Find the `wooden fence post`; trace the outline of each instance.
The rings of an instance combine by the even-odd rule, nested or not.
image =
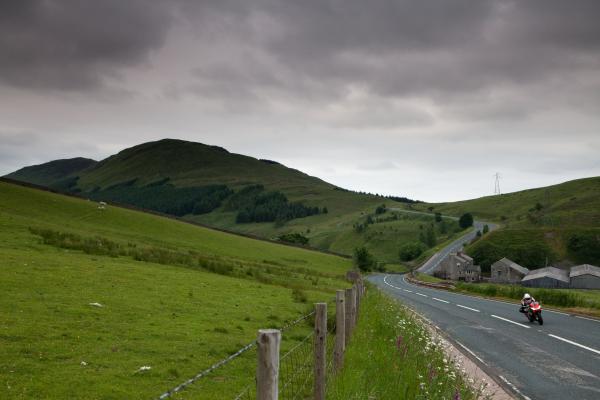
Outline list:
[[[359,280],[356,284],[356,315],[355,319],[357,323],[358,319],[358,316],[360,312],[360,304],[362,295],[361,290],[361,284]]]
[[[336,295],[336,331],[335,338],[334,361],[335,370],[338,371],[342,369],[345,347],[345,290],[337,290]]]
[[[325,400],[326,378],[326,360],[327,338],[327,303],[317,303],[315,306],[314,347],[314,359],[315,363],[314,370],[314,400]]]
[[[357,304],[357,300],[356,300],[358,295],[357,293],[358,291],[356,286],[353,286],[351,290],[351,317],[352,329],[353,331],[356,324],[357,318],[357,307],[356,309]]]
[[[352,308],[352,289],[345,289],[345,345],[347,346],[350,339],[352,326],[352,312],[351,314]]]
[[[279,363],[279,357],[281,337],[281,331],[274,329],[258,330],[257,347],[258,359],[256,376],[257,392],[257,400],[278,400]]]

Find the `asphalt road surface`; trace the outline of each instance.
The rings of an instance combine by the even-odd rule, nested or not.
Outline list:
[[[543,311],[544,325],[529,322],[524,315],[518,312],[518,305],[453,293],[447,291],[413,285],[406,282],[403,275],[374,275],[367,278],[387,293],[397,298],[434,323],[475,358],[480,365],[487,373],[500,379],[518,398],[548,400],[557,399],[600,400],[600,320],[586,318],[548,310]]]

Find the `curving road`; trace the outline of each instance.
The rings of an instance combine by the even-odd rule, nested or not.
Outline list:
[[[544,325],[532,324],[517,310],[519,305],[474,297],[415,285],[406,282],[403,275],[374,275],[367,278],[390,295],[399,299],[430,320],[474,357],[478,363],[489,375],[497,378],[520,399],[561,399],[600,400],[600,320],[544,310]]]
[[[469,242],[474,239],[478,231],[483,231],[483,227],[487,224],[490,232],[498,228],[498,225],[492,223],[480,221],[474,221],[472,230],[458,238],[428,259],[422,266],[417,269],[417,271],[427,274],[432,275],[435,268],[449,253],[454,252],[462,248],[464,243]],[[390,208],[390,210],[400,212],[423,215],[433,217],[434,214],[424,212],[408,210],[397,208]],[[460,218],[444,215],[443,216],[444,218],[457,220]]]
[[[446,258],[449,253],[454,252],[462,248],[464,243],[469,242],[474,239],[478,231],[483,231],[484,225],[488,225],[490,231],[497,229],[498,225],[490,223],[478,221],[474,221],[474,229],[454,241],[435,254],[420,267],[416,271],[431,275],[432,275],[433,271],[444,258]]]

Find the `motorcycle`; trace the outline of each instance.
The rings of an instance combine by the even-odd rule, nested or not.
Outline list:
[[[543,325],[542,310],[541,304],[536,301],[526,306],[522,306],[520,312],[524,313],[530,322],[532,323],[537,320],[539,325]]]

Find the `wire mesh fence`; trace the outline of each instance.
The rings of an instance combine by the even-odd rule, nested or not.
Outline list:
[[[315,311],[311,311],[294,320],[284,323],[280,329],[281,335],[281,344],[278,362],[278,386],[279,398],[283,400],[303,400],[313,398],[313,390],[323,379],[315,379],[316,361],[316,348],[323,349],[323,336],[321,332],[317,341]],[[214,370],[219,369],[220,378],[226,377],[229,395],[225,395],[220,398],[231,398],[237,400],[253,400],[257,399],[256,360],[258,359],[257,342],[253,341],[224,359],[218,362],[172,389],[162,394],[158,399],[165,399],[185,389],[191,390],[191,394],[197,390],[204,391],[196,385],[190,386],[199,379],[211,374],[216,378]],[[325,367],[318,367],[319,371],[325,370],[326,379],[332,377],[335,369],[336,324],[336,300],[328,301],[327,322],[327,334],[325,338]],[[204,389],[210,389],[211,384],[206,377],[203,381]],[[208,393],[198,393],[200,399]],[[345,331],[344,325],[340,330]],[[219,390],[215,386],[212,390]],[[226,369],[230,369],[229,375]],[[321,343],[319,347],[316,342]]]

